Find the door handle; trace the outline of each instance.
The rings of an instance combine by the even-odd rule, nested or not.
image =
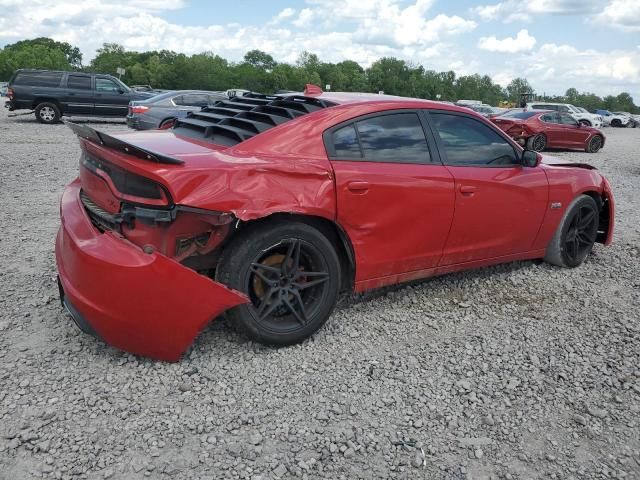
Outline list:
[[[355,193],[365,193],[369,188],[369,183],[365,181],[351,181],[347,183],[347,188],[351,191]]]
[[[477,190],[478,189],[474,186],[468,185],[461,185],[459,188],[460,193],[464,195],[470,196],[474,194]]]

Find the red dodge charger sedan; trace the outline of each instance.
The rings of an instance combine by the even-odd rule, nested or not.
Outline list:
[[[552,111],[531,110],[527,111],[516,110],[505,113],[501,116],[493,117],[491,121],[522,145],[532,150],[540,152],[548,148],[579,149],[591,153],[597,152],[604,146],[605,138],[602,132],[595,128],[584,126],[569,114]]]
[[[308,338],[328,320],[340,291],[360,291],[441,274],[517,260],[542,258],[563,268],[580,265],[596,243],[611,243],[614,219],[614,200],[607,180],[590,165],[546,160],[532,150],[525,150],[489,121],[467,109],[437,102],[370,94],[326,93],[310,85],[304,94],[265,95],[251,94],[220,102],[177,121],[171,129],[111,135],[83,126],[69,124],[81,140],[80,176],[65,189],[61,202],[61,226],[55,243],[61,299],[80,328],[114,346],[133,353],[176,362],[205,325],[223,312],[253,340],[272,345],[290,345]]]

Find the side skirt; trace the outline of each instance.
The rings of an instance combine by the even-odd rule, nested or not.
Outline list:
[[[359,281],[355,285],[354,292],[361,292],[390,285],[403,283],[412,281],[456,272],[516,261],[525,260],[529,260],[543,258],[546,250],[542,249],[527,252],[492,258],[450,265],[440,266],[434,268],[419,270]]]

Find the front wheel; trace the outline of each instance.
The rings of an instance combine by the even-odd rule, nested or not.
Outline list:
[[[590,121],[582,119],[582,120],[579,121],[580,124],[584,126],[591,127],[592,125],[592,123]]]
[[[589,141],[586,146],[585,151],[589,153],[595,153],[599,151],[602,147],[603,145],[603,137],[599,135],[594,135]]]
[[[581,265],[592,249],[596,239],[599,219],[599,211],[595,200],[587,195],[580,195],[570,204],[561,221],[555,234],[547,248],[545,259],[548,263],[567,268],[573,268]]]
[[[264,344],[280,346],[296,344],[308,338],[327,321],[335,305],[339,293],[341,274],[339,258],[334,246],[322,233],[305,223],[269,223],[250,228],[225,249],[216,272],[216,280],[246,294],[251,302],[236,307],[227,312],[227,318],[253,340]]]

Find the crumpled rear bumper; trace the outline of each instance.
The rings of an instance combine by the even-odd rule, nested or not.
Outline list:
[[[61,200],[61,224],[56,241],[56,258],[63,300],[79,325],[84,321],[96,335],[112,346],[132,353],[168,361],[177,361],[207,323],[226,310],[247,301],[244,295],[210,279],[158,253],[145,254],[140,248],[113,232],[102,233],[93,226],[79,198],[80,184],[77,179],[66,188]]]

